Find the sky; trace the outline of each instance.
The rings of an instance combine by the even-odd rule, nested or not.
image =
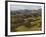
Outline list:
[[[26,9],[31,10],[37,10],[41,8],[41,6],[37,6],[31,5],[22,5],[10,4],[10,10],[14,11],[15,10],[22,10]]]

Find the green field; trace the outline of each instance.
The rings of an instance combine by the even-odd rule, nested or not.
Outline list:
[[[16,32],[29,31],[40,31],[41,29],[41,16],[37,16],[31,17],[33,16],[27,16],[29,17],[25,16],[15,15],[11,15],[11,32]]]

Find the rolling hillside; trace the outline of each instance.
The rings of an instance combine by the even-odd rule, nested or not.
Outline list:
[[[41,13],[41,9],[35,10],[30,10],[24,9],[26,10],[23,10],[11,11],[11,32],[15,32],[26,31],[40,31],[41,29],[41,25],[42,21],[41,18],[42,20]]]

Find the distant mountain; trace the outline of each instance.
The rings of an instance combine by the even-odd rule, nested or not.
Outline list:
[[[32,10],[24,9],[25,10],[21,10],[11,11],[11,15],[20,14],[30,14],[37,15],[41,15],[41,9],[36,10]]]

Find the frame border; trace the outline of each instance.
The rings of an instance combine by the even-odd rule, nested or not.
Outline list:
[[[21,1],[5,1],[5,36],[21,36],[32,35],[38,35],[45,34],[45,3],[39,2],[33,2]],[[32,34],[26,34],[14,35],[8,35],[8,9],[7,5],[8,7],[8,2],[15,2],[26,3],[31,3],[40,4],[44,4],[44,33],[40,33]]]

